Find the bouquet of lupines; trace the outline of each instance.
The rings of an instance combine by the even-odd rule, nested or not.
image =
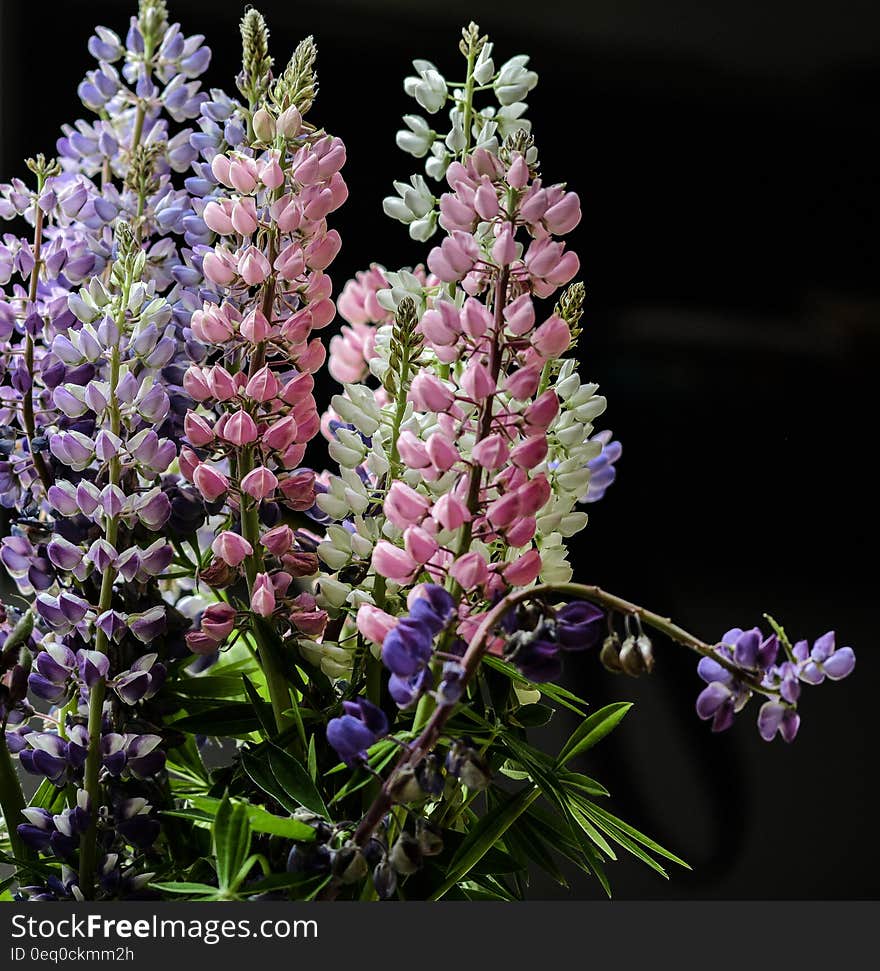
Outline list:
[[[655,666],[649,629],[699,655],[697,714],[719,732],[756,696],[761,737],[796,737],[800,688],[849,675],[855,654],[829,634],[792,643],[777,622],[705,641],[641,606],[573,579],[565,545],[613,481],[622,446],[596,424],[607,402],[576,370],[584,297],[577,256],[564,241],[582,218],[578,196],[542,172],[524,101],[538,80],[521,55],[496,66],[492,45],[473,23],[461,33],[461,82],[449,83],[432,63],[418,60],[404,86],[421,110],[405,117],[397,144],[426,163],[383,206],[426,249],[424,264],[394,272],[375,264],[341,289],[338,304],[346,323],[327,341],[336,310],[328,270],[342,244],[332,222],[346,198],[344,144],[311,117],[317,90],[311,37],[276,72],[262,15],[251,8],[242,19],[242,62],[235,96],[198,86],[211,55],[199,36],[185,37],[159,0],[142,0],[125,37],[98,27],[88,46],[97,63],[78,90],[95,119],[65,126],[56,157],[27,160],[27,176],[0,187],[0,215],[14,227],[0,245],[2,563],[10,581],[0,619],[0,785],[6,894],[29,899],[439,899],[519,899],[537,867],[564,884],[563,861],[593,875],[608,893],[605,865],[622,848],[663,874],[661,861],[683,862],[607,809],[608,791],[589,775],[589,750],[625,717],[626,702],[595,710],[560,684],[566,660],[639,676]],[[563,707],[578,716],[578,727],[558,752],[545,752],[529,735]],[[319,415],[314,377],[325,361],[341,388]],[[334,469],[315,472],[307,445],[323,432]]]

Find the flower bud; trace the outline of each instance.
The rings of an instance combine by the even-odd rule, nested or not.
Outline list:
[[[269,142],[274,139],[276,132],[276,124],[271,114],[264,108],[260,108],[254,113],[252,121],[254,132],[259,140],[265,142]]]

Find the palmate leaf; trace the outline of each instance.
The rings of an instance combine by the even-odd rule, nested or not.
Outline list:
[[[308,772],[295,757],[275,746],[268,746],[268,760],[270,768],[278,783],[290,797],[306,808],[326,818],[330,815],[320,793]]]
[[[688,863],[632,826],[591,801],[584,800],[582,807],[583,811],[588,813],[595,823],[606,831],[613,830],[619,835],[625,836],[636,844],[640,844],[655,853],[686,869],[691,869]]]
[[[251,842],[251,831],[246,807],[239,803],[233,803],[227,795],[223,798],[217,810],[212,829],[212,834],[219,886],[222,892],[232,888],[235,880],[249,853]]]

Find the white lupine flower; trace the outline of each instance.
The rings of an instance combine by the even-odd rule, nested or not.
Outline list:
[[[477,84],[481,85],[485,85],[493,78],[495,71],[494,63],[491,56],[493,45],[490,41],[483,45],[474,64],[473,77]]]
[[[536,85],[538,81],[538,76],[535,72],[525,69],[530,57],[524,55],[519,55],[510,59],[502,66],[494,83],[495,93],[502,106],[508,106],[523,99]]]
[[[440,181],[445,177],[447,169],[452,160],[453,156],[446,150],[445,145],[442,141],[435,141],[431,148],[431,157],[427,160],[425,168],[428,175],[435,180]]]
[[[412,221],[409,225],[409,234],[412,239],[419,242],[426,242],[436,231],[438,223],[438,215],[437,211],[433,210],[424,217]]]
[[[330,606],[334,608],[339,608],[345,604],[352,589],[350,585],[343,583],[335,578],[321,577],[318,582],[316,599],[321,606]]]
[[[431,115],[437,112],[445,105],[447,98],[447,86],[444,78],[432,63],[424,60],[414,60],[413,65],[419,76],[408,76],[404,82],[404,91],[413,98]]]
[[[463,123],[463,115],[461,111],[456,108],[450,114],[452,125],[451,129],[444,141],[446,145],[452,153],[459,153],[463,151],[465,147],[466,141]]]
[[[561,533],[553,532],[543,538],[540,544],[540,548],[542,560],[542,569],[538,579],[545,583],[564,583],[569,581],[573,575],[573,571],[567,560],[567,548],[563,545]]]
[[[351,560],[351,553],[344,550],[341,550],[332,543],[326,540],[317,546],[317,554],[322,561],[332,570],[339,570],[346,566]]]
[[[422,158],[430,151],[437,136],[436,132],[432,130],[425,119],[418,115],[405,115],[402,120],[407,126],[409,130],[399,130],[396,134],[396,143],[400,149],[417,158]]]
[[[336,496],[331,492],[322,494],[316,495],[315,501],[318,508],[334,519],[341,520],[347,517],[351,511],[350,507],[342,496]]]
[[[354,468],[362,462],[364,455],[361,451],[352,449],[343,445],[338,441],[332,441],[328,448],[328,453],[335,462],[342,467],[347,468]]]

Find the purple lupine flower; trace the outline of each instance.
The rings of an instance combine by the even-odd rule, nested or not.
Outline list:
[[[128,734],[126,738],[126,746],[127,768],[135,779],[143,780],[153,777],[164,769],[166,758],[165,753],[158,747],[162,741],[160,736],[150,734],[140,735],[134,735]]]
[[[616,477],[615,465],[622,453],[622,446],[620,442],[612,440],[612,431],[604,430],[589,438],[589,442],[602,442],[602,450],[598,456],[588,462],[587,466],[591,471],[591,477],[586,495],[581,498],[581,503],[592,503],[601,500]]]
[[[793,706],[774,701],[767,701],[761,707],[758,717],[758,726],[761,737],[766,741],[772,741],[777,733],[787,742],[792,742],[797,734],[800,723],[800,717]]]
[[[331,720],[327,727],[327,739],[344,763],[351,766],[366,760],[367,755],[366,750],[388,732],[388,720],[383,711],[363,697],[350,701],[343,702],[344,715]]]
[[[429,667],[425,666],[409,677],[404,677],[392,673],[388,682],[389,693],[399,708],[406,709],[416,702],[424,691],[430,690],[433,682],[433,678]]]
[[[165,631],[166,623],[166,611],[164,605],[158,605],[142,613],[129,615],[129,628],[132,634],[143,643],[149,643]]]
[[[696,707],[698,716],[703,720],[712,720],[712,730],[717,733],[728,729],[733,723],[735,714],[743,708],[751,696],[751,691],[725,667],[712,658],[702,657],[697,668],[699,676],[708,685],[698,696]],[[716,649],[726,660],[733,661],[733,649],[723,642]],[[722,641],[729,641],[733,632],[728,632]]]
[[[429,627],[409,617],[404,617],[384,638],[382,649],[382,662],[392,673],[407,679],[418,673],[432,658],[433,634]]]
[[[793,648],[793,653],[800,666],[799,678],[809,684],[817,685],[822,683],[826,676],[832,680],[840,680],[848,676],[855,668],[855,655],[851,647],[837,648],[835,642],[835,632],[829,631],[816,640],[811,648],[806,640],[798,641]]]
[[[573,601],[555,612],[555,639],[564,650],[575,651],[586,650],[595,646],[601,637],[604,612],[592,603],[585,601]]]

